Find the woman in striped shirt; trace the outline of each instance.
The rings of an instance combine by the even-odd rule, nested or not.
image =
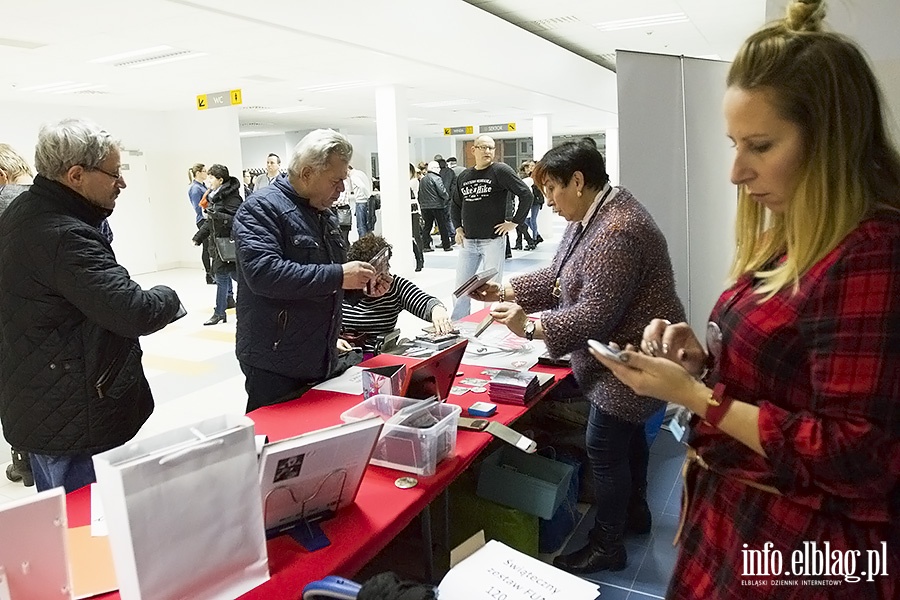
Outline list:
[[[405,309],[416,316],[433,324],[436,332],[447,333],[453,328],[447,310],[438,298],[426,293],[409,280],[392,274],[390,287],[386,293],[378,297],[365,296],[353,304],[344,299],[342,311],[342,328],[345,333],[370,333],[370,339],[378,335],[388,333],[395,329],[400,312]],[[348,253],[348,260],[368,262],[384,249],[388,248],[388,257],[391,257],[391,245],[382,237],[369,233],[352,244]],[[366,349],[372,344],[367,342]]]

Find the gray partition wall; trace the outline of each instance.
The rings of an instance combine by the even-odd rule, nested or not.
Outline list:
[[[619,51],[616,58],[619,116],[620,182],[648,208],[667,239],[675,273],[678,293],[685,306],[690,324],[702,339],[710,310],[723,289],[733,255],[736,206],[736,188],[729,180],[733,151],[727,138],[721,105],[728,63],[676,56]]]

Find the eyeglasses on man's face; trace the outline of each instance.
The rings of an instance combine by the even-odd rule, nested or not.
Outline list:
[[[475,145],[474,148],[487,152],[491,152],[495,150],[495,146],[479,145]]]
[[[117,181],[121,180],[123,176],[122,175],[120,170],[118,173],[111,173],[101,168],[97,167],[90,167],[84,166],[85,170],[90,171],[96,171],[101,173]]]

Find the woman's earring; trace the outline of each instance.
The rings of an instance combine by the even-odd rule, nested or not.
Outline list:
[[[579,189],[577,192],[577,197],[581,197],[582,195],[582,193]]]

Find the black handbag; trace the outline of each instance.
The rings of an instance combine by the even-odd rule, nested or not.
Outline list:
[[[220,259],[224,262],[236,262],[236,253],[234,240],[230,238],[220,237],[214,237],[215,247]]]
[[[348,227],[352,225],[352,214],[351,210],[349,206],[336,206],[335,209],[337,215],[338,221],[340,226],[344,227]]]

